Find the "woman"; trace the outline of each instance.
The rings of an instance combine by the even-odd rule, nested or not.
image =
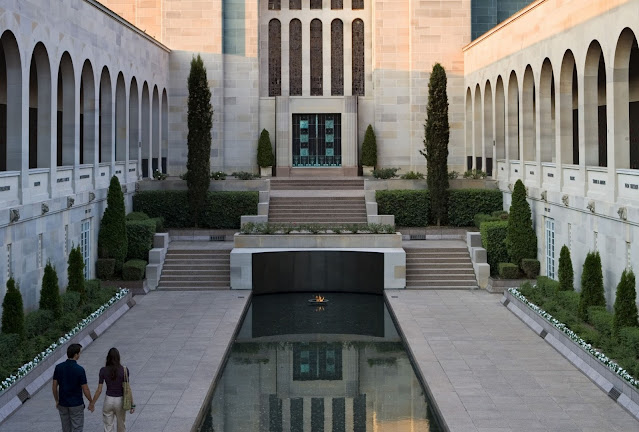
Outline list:
[[[121,365],[119,351],[115,348],[111,348],[108,353],[106,359],[106,365],[99,371],[99,384],[92,400],[89,406],[89,410],[93,410],[96,402],[101,394],[103,383],[106,382],[107,389],[103,409],[104,432],[114,432],[114,419],[117,419],[117,432],[126,432],[125,419],[126,413],[123,407],[123,382],[128,381],[129,375],[128,367],[125,374],[125,368]],[[133,403],[130,412],[132,415],[135,410],[135,406]]]

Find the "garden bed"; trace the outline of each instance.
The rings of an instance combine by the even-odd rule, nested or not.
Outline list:
[[[614,400],[632,415],[639,420],[639,382],[604,354],[594,348],[562,323],[545,311],[529,301],[516,289],[510,289],[505,292],[501,302],[505,306],[548,343],[580,370]]]
[[[25,364],[15,373],[0,383],[0,424],[44,385],[50,382],[56,364],[65,359],[67,346],[73,343],[79,343],[85,348],[107,330],[114,322],[135,305],[130,290],[121,290],[106,303],[80,322],[72,329],[39,354],[31,361]]]

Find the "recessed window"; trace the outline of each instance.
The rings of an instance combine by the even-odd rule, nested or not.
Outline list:
[[[322,0],[311,0],[310,3],[310,9],[322,9]]]
[[[269,0],[268,5],[268,9],[271,10],[280,10],[281,8],[281,0]]]

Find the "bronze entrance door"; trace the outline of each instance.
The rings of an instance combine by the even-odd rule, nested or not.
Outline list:
[[[293,167],[341,167],[341,114],[293,114],[293,149],[292,153],[293,157],[292,164]]]

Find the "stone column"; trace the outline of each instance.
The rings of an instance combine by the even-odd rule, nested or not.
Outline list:
[[[291,147],[290,124],[291,119],[290,106],[290,100],[288,96],[275,97],[276,125],[276,162],[277,176],[286,177],[290,176],[291,162]]]
[[[310,21],[307,19],[302,19],[300,18],[302,26],[302,96],[310,96],[310,90],[311,86],[310,77]]]
[[[290,57],[290,36],[289,32],[290,28],[290,21],[283,21],[281,24],[281,96],[290,96],[290,71],[289,67]],[[288,3],[284,6],[288,7]]]
[[[344,39],[343,43],[344,63],[343,69],[344,89],[344,96],[352,96],[352,56],[353,52],[352,39],[352,20],[344,20],[343,29],[344,29],[343,34]]]
[[[332,40],[331,28],[332,22],[328,18],[322,21],[322,61],[323,77],[322,75],[323,84],[322,88],[323,96],[331,96],[332,79],[331,78],[331,59],[332,55],[331,38]]]
[[[358,96],[346,96],[344,99],[344,104],[342,124],[342,165],[345,176],[357,176],[358,159],[357,154],[358,108]]]
[[[535,137],[536,147],[535,145],[536,178],[535,187],[541,188],[543,180],[543,170],[541,164],[541,146],[548,143],[543,143],[541,140],[541,122],[542,120],[541,115],[542,97],[545,96],[541,94],[540,74],[534,75],[536,93],[535,110],[535,122],[534,126],[535,130]]]

